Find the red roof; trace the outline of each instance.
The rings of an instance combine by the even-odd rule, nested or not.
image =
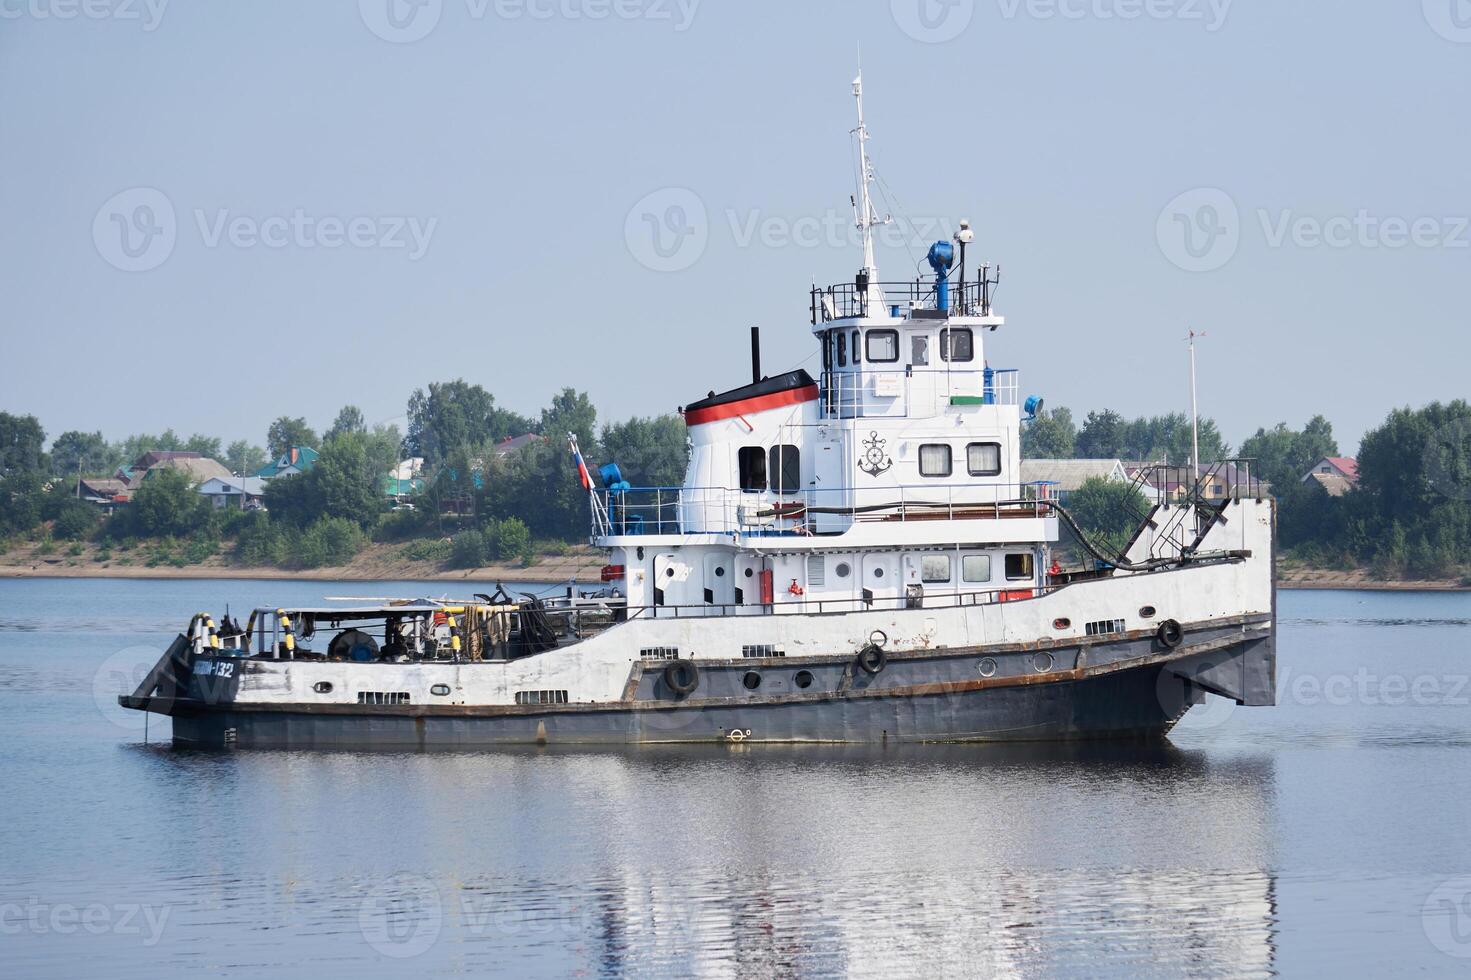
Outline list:
[[[1357,461],[1353,458],[1341,457],[1326,457],[1327,461],[1333,465],[1342,472],[1350,481],[1356,481],[1358,477]]]

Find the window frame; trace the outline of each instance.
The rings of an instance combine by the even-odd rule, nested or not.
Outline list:
[[[847,348],[847,332],[842,330],[834,331],[837,335],[837,360],[836,362],[839,367],[845,367],[848,365]]]
[[[946,328],[940,330],[940,337],[939,348],[942,361],[953,363],[966,363],[973,362],[975,358],[974,345],[974,331],[969,327],[953,328]],[[967,339],[968,348],[966,357],[953,357],[949,338],[952,333],[959,334],[963,333]]]
[[[851,332],[850,340],[851,362],[854,366],[859,366],[863,361],[861,347],[861,331],[855,327]]]
[[[768,456],[766,448],[759,446],[740,446],[737,451],[738,486],[742,493],[765,493],[768,489],[767,462]],[[759,485],[753,480],[748,480],[748,475],[755,476],[751,471],[751,465],[747,460],[756,459],[760,469],[759,476]]]
[[[954,569],[950,554],[945,553],[922,553],[920,557],[921,584],[948,584],[953,580]],[[927,564],[933,560],[945,562],[945,576],[941,578],[932,577],[929,573]]]
[[[899,359],[899,331],[891,328],[869,329],[864,336],[863,355],[866,363],[897,363]],[[872,352],[871,345],[876,338],[886,338],[892,342],[892,357],[875,357]]]
[[[1030,552],[1006,552],[1004,562],[1004,572],[1007,582],[1028,581],[1035,581],[1035,556]],[[1026,570],[1025,574],[1019,574],[1013,575],[1011,571],[1011,562],[1013,558],[1020,558],[1025,562]]]
[[[953,447],[947,443],[924,443],[919,446],[917,461],[920,476],[929,479],[944,479],[953,476],[954,470],[954,458]],[[945,473],[927,473],[925,467],[925,449],[943,448],[946,452],[946,461]]]
[[[987,584],[992,581],[993,565],[992,555],[987,553],[962,554],[961,565],[961,581],[965,584]],[[985,565],[985,578],[971,578],[966,571],[967,563],[973,559],[983,561]]]
[[[999,476],[1002,472],[1003,467],[1001,453],[1001,443],[992,441],[977,441],[966,444],[966,466],[968,475],[976,477],[982,477]],[[971,449],[980,447],[994,447],[996,454],[996,462],[994,471],[990,470],[978,470],[972,467],[971,458]]]
[[[782,495],[791,495],[801,492],[801,460],[800,447],[790,444],[775,444],[768,451],[768,460],[766,474],[768,488],[770,492]],[[777,485],[777,474],[781,474],[781,486]]]

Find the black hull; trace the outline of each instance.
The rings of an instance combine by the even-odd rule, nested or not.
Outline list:
[[[180,746],[292,749],[465,749],[524,744],[644,744],[716,742],[998,742],[1109,739],[1161,739],[1190,705],[1193,694],[1186,683],[1157,665],[1081,679],[1020,686],[883,697],[837,697],[818,701],[695,705],[684,707],[621,707],[598,710],[440,715],[379,712],[325,713],[284,710],[260,711],[223,706],[194,712],[182,707],[173,717],[174,742]]]

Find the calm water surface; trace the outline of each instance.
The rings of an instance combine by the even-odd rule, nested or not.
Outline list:
[[[1282,593],[1278,708],[1196,707],[1163,748],[709,748],[418,755],[172,751],[165,718],[151,720],[146,745],[141,717],[111,703],[124,676],[153,659],[193,611],[310,602],[327,595],[443,594],[445,584],[77,581],[0,581],[0,973],[4,976],[415,976],[452,974],[971,975],[1465,975],[1471,965],[1471,595]]]

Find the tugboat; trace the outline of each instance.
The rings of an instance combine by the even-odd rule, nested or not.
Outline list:
[[[245,625],[197,614],[123,706],[171,716],[175,744],[206,747],[450,749],[515,744],[990,741],[1160,738],[1207,693],[1249,706],[1275,703],[1274,504],[1242,460],[1192,467],[1178,494],[1157,493],[1121,554],[1094,544],[1050,486],[1020,482],[1020,425],[1041,408],[1040,399],[1023,397],[1017,371],[990,368],[987,346],[1005,322],[991,307],[998,271],[967,265],[968,224],[928,250],[932,279],[880,282],[874,256],[875,210],[860,78],[854,84],[860,169],[855,209],[864,263],[851,281],[811,290],[807,313],[823,366],[818,379],[803,370],[764,377],[755,333],[751,383],[685,406],[691,455],[682,487],[632,488],[612,461],[591,474],[573,437],[568,441],[591,506],[592,542],[609,553],[601,592],[547,599],[496,592],[459,600],[409,600],[255,610]],[[1062,567],[1058,540],[1066,528],[1086,562]],[[1133,486],[1150,487],[1148,467]]]

